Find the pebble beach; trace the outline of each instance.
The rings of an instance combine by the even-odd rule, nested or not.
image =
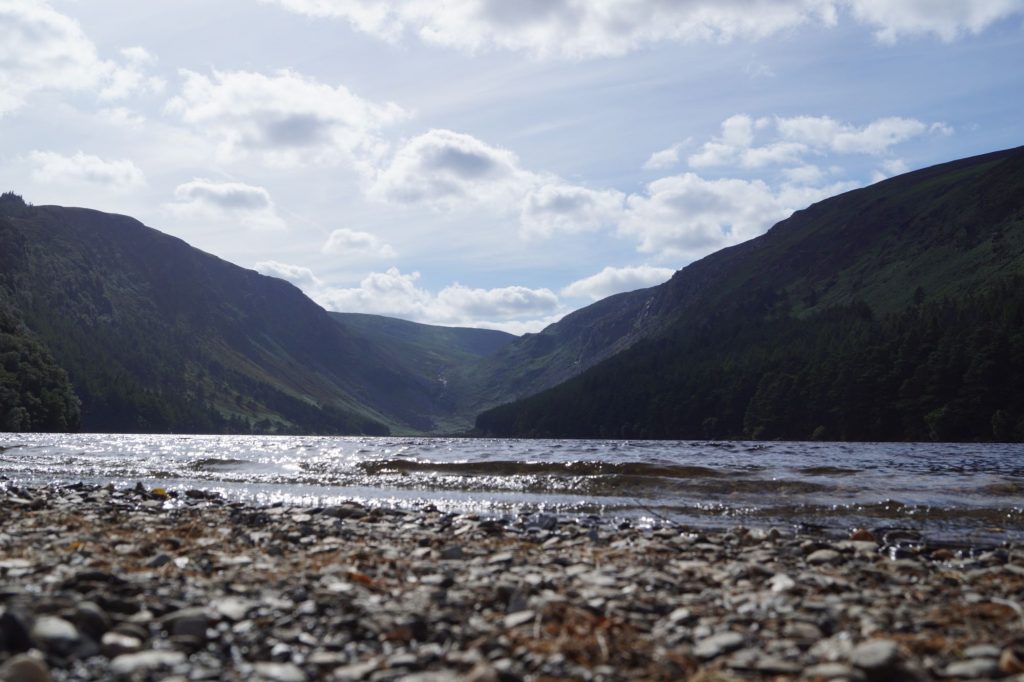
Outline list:
[[[310,507],[233,502],[203,490],[74,485],[22,487],[0,481],[0,679],[9,682],[59,680],[254,680],[408,680],[418,682],[516,680],[939,680],[1024,679],[1024,549],[1009,541],[989,546],[928,545],[915,531],[863,528],[838,537],[771,528],[693,529],[669,523],[637,527],[596,517],[573,517],[536,513],[511,518],[444,513],[427,504],[417,509],[375,509],[355,503]]]

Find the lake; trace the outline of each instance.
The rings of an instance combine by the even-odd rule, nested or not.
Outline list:
[[[599,515],[636,524],[680,523],[699,527],[775,526],[843,533],[854,527],[915,529],[935,540],[1018,540],[1024,537],[1024,449],[1018,444],[978,444],[523,440],[398,437],[313,437],[57,434],[0,434],[0,486],[75,481],[215,490],[232,499],[251,502],[319,505],[351,499],[373,506],[417,507],[429,504],[450,512],[507,515],[546,512],[578,516]]]

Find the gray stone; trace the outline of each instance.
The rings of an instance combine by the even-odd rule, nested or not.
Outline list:
[[[804,677],[810,679],[833,680],[847,680],[850,682],[859,682],[865,679],[863,672],[845,664],[832,662],[834,663],[823,663],[806,668],[803,672]]]
[[[830,549],[820,549],[807,556],[807,562],[813,565],[832,564],[840,562],[843,556],[837,551]]]
[[[24,652],[31,648],[32,644],[28,625],[24,617],[18,612],[5,609],[0,614],[0,649],[12,652]]]
[[[775,656],[767,655],[759,658],[755,664],[754,669],[761,673],[777,675],[791,675],[799,673],[803,668],[803,666],[793,661],[789,661]]]
[[[795,581],[789,576],[783,573],[777,573],[770,578],[768,582],[770,586],[771,591],[781,593],[789,592],[795,589],[797,585]]]
[[[43,650],[60,655],[66,655],[72,652],[78,645],[81,640],[81,635],[73,624],[61,618],[53,616],[41,616],[36,621],[31,630],[31,637]]]
[[[850,663],[857,667],[870,673],[878,672],[892,669],[899,663],[900,657],[898,646],[893,640],[877,639],[861,643],[852,650],[849,657]]]
[[[968,647],[964,650],[963,655],[964,659],[989,658],[997,659],[1001,653],[1001,648],[997,646],[989,644],[981,644]]]
[[[507,615],[504,620],[504,624],[505,628],[510,629],[514,628],[532,621],[535,617],[535,612],[531,610],[525,610]]]
[[[464,558],[463,549],[461,545],[451,545],[441,550],[440,557],[443,560],[460,560]]]
[[[379,662],[375,658],[371,660],[357,663],[337,668],[333,671],[332,675],[334,679],[340,682],[345,682],[361,680],[379,668]]]
[[[256,606],[255,602],[238,597],[229,596],[213,600],[211,605],[214,610],[224,618],[231,621],[237,622],[245,619],[246,615]]]
[[[125,654],[138,652],[142,649],[143,643],[139,638],[129,635],[114,631],[111,631],[104,634],[101,641],[101,649],[103,654],[109,658],[114,658],[120,655]]]
[[[694,649],[694,655],[703,659],[711,659],[739,648],[743,645],[745,638],[741,634],[732,631],[728,631],[713,635],[702,640],[697,643]]]
[[[125,677],[171,667],[183,663],[186,659],[185,654],[179,651],[165,650],[148,650],[135,653],[125,654],[116,657],[111,661],[110,670],[116,676]]]
[[[206,631],[209,624],[209,619],[207,610],[201,607],[195,607],[178,610],[167,615],[161,621],[171,636],[185,636],[194,637],[202,640],[206,640]]]
[[[103,609],[93,602],[82,602],[77,607],[73,618],[76,625],[84,634],[96,641],[99,641],[103,634],[110,629],[110,619]]]
[[[949,664],[944,671],[945,676],[954,678],[967,679],[976,679],[990,677],[996,675],[998,671],[998,661],[994,658],[975,658]]]
[[[152,558],[146,565],[150,568],[159,568],[171,562],[172,561],[172,557],[165,553],[160,553]]]
[[[255,671],[258,677],[269,682],[306,682],[307,678],[305,674],[299,667],[291,663],[263,662],[255,663]]]

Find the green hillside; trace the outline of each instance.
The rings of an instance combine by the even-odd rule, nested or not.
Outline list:
[[[830,438],[855,440],[948,439],[1024,439],[1024,389],[1021,282],[1024,271],[1024,147],[923,169],[820,202],[782,221],[761,237],[717,253],[688,266],[651,293],[647,313],[670,323],[626,350],[548,392],[480,414],[477,430],[493,435],[706,438]]]

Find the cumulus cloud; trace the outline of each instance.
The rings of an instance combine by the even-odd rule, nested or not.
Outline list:
[[[474,288],[454,283],[434,293],[419,285],[420,273],[414,272],[406,274],[393,267],[384,272],[369,273],[356,288],[342,288],[326,285],[308,268],[266,260],[254,266],[259,272],[287,280],[300,287],[312,298],[329,310],[378,314],[430,324],[481,327],[507,330],[513,333],[536,331],[557,319],[563,312],[558,296],[549,289],[512,286],[489,289]]]
[[[322,248],[322,253],[340,256],[351,259],[370,258],[393,258],[398,256],[392,246],[383,242],[376,236],[370,233],[343,228],[332,231]]]
[[[99,93],[100,99],[116,100],[123,99],[137,92],[157,94],[163,91],[166,85],[165,79],[148,74],[147,69],[156,63],[156,58],[142,47],[136,46],[120,50],[123,63],[110,71],[107,81]]]
[[[835,22],[834,12],[830,4],[814,0],[762,0],[753,12],[746,3],[703,0],[679,3],[614,0],[599,3],[586,0],[536,0],[513,2],[502,0],[462,0],[458,2],[441,3],[418,0],[271,0],[293,11],[309,15],[343,18],[358,29],[392,41],[408,31],[428,43],[470,51],[495,48],[526,51],[540,57],[557,56],[576,59],[620,55],[657,42],[726,42],[739,38],[762,38],[809,21]]]
[[[632,195],[627,200],[627,215],[620,227],[621,233],[638,238],[640,252],[659,254],[664,257],[692,259],[759,235],[773,224],[813,202],[855,187],[856,183],[837,183],[822,187],[810,187],[785,184],[776,190],[761,180],[746,180],[731,178],[709,180],[693,173],[660,179],[649,184],[644,192]]]
[[[18,109],[32,93],[40,90],[96,91],[105,99],[124,98],[138,91],[158,89],[160,81],[145,74],[137,51],[131,49],[121,55],[124,63],[100,58],[96,48],[74,20],[55,10],[46,2],[39,0],[0,0],[0,115]]]
[[[435,128],[406,141],[382,167],[368,191],[370,197],[379,201],[401,204],[420,204],[447,211],[463,210],[483,207],[505,217],[518,216],[521,234],[528,237],[546,237],[558,232],[575,233],[613,225],[620,216],[624,195],[619,191],[593,189],[567,183],[554,175],[524,169],[515,154],[509,150],[488,144],[470,135]]]
[[[177,203],[167,206],[176,216],[195,221],[209,221],[239,223],[252,229],[263,230],[285,229],[287,225],[278,215],[267,189],[238,182],[220,182],[201,178],[197,178],[176,187],[174,194]]]
[[[894,145],[929,132],[951,132],[950,128],[942,123],[928,124],[915,119],[895,117],[880,118],[861,127],[839,121],[827,116],[801,116],[789,118],[776,118],[775,124],[781,137],[794,143],[807,145],[814,148],[849,154],[871,154],[875,155],[887,153]]]
[[[593,230],[613,225],[621,218],[625,194],[614,190],[595,190],[578,186],[559,184],[546,184],[531,190],[523,199],[520,217],[520,225],[524,236],[549,236],[557,232],[572,233]]]
[[[957,2],[866,0],[763,0],[753,3],[737,0],[689,0],[685,2],[637,2],[633,0],[535,0],[512,2],[505,0],[462,0],[444,3],[427,0],[265,0],[305,15],[346,19],[354,28],[393,42],[412,33],[424,42],[469,51],[496,49],[524,51],[539,57],[579,59],[620,55],[657,43],[698,43],[764,39],[800,26],[832,27],[848,18],[872,28],[879,40],[890,43],[902,35],[933,34],[948,42],[965,33],[977,34],[996,21],[1024,12],[1024,0],[977,0]]]
[[[317,278],[311,269],[305,267],[287,264],[272,260],[255,263],[254,269],[261,274],[287,281],[307,292],[314,291],[323,286],[323,282]]]
[[[83,183],[101,185],[118,190],[132,189],[146,184],[144,173],[131,161],[126,159],[108,160],[79,151],[69,157],[54,152],[32,151],[27,157],[32,168],[31,175],[36,182],[75,184]]]
[[[680,153],[682,149],[688,142],[678,143],[667,148],[652,153],[643,166],[644,169],[651,170],[659,170],[675,166],[680,161]]]
[[[18,108],[32,91],[46,89],[79,90],[95,87],[109,68],[99,59],[94,45],[85,35],[76,22],[42,2],[13,0],[0,0],[0,110],[0,114]]]
[[[505,206],[516,203],[535,181],[535,176],[522,170],[515,154],[508,150],[486,144],[472,136],[441,129],[434,129],[408,140],[394,155],[389,162],[379,173],[369,192],[371,197],[382,200],[410,204],[421,203],[449,209],[465,203],[498,203]]]
[[[785,166],[809,168],[804,160],[806,156],[828,153],[879,155],[886,154],[895,146],[910,139],[927,134],[950,134],[953,130],[944,123],[938,122],[929,124],[916,119],[895,117],[880,118],[861,126],[839,121],[829,116],[765,117],[755,119],[743,113],[727,118],[721,125],[721,134],[704,144],[701,149],[688,157],[688,163],[693,168],[706,168],[729,166],[751,169],[769,166]],[[761,145],[754,145],[757,136],[771,138]]]
[[[872,182],[878,182],[893,176],[908,172],[909,168],[903,159],[884,159],[879,168],[874,171],[872,177]]]
[[[985,0],[942,2],[919,0],[896,2],[889,0],[853,0],[849,3],[853,17],[876,28],[876,36],[881,42],[892,43],[904,35],[933,34],[948,43],[965,34],[978,34],[997,21],[1024,12],[1024,0]]]
[[[273,164],[292,165],[313,161],[319,163],[355,162],[359,164],[372,161],[386,150],[386,143],[380,135],[381,129],[408,116],[407,112],[394,103],[378,104],[359,97],[343,86],[331,86],[292,71],[282,70],[269,75],[251,72],[214,72],[209,76],[182,69],[183,83],[180,94],[168,102],[168,110],[215,140],[222,155],[228,157],[256,153]]]
[[[561,290],[562,295],[572,297],[587,297],[596,301],[617,293],[632,291],[656,285],[666,281],[674,274],[674,270],[670,268],[643,265],[618,268],[606,267],[598,273],[571,283]]]

